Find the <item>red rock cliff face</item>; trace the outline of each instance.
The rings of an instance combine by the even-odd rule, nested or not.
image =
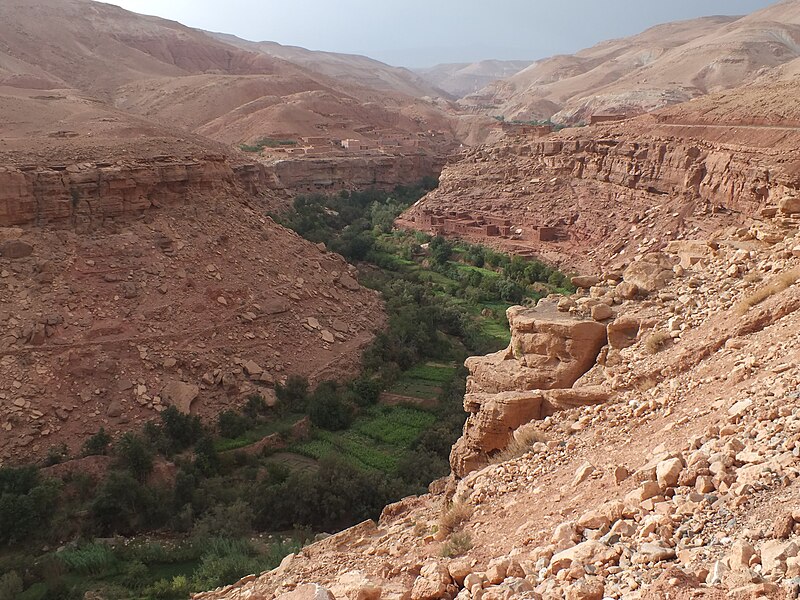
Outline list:
[[[250,194],[281,193],[333,192],[344,189],[391,188],[399,184],[413,184],[428,176],[439,176],[444,160],[428,156],[385,156],[281,161],[273,165],[253,164],[232,164],[225,156],[206,155],[201,157],[185,159],[170,157],[153,161],[98,162],[67,165],[0,167],[0,226],[41,225],[49,224],[66,225],[87,222],[98,224],[106,220],[140,214],[150,208],[189,201],[193,196],[229,190],[238,185]]]
[[[401,222],[408,226],[487,242],[521,253],[532,252],[568,268],[590,271],[608,261],[628,262],[636,254],[660,249],[670,239],[702,235],[725,225],[740,225],[766,207],[777,204],[800,191],[800,154],[796,149],[800,131],[793,128],[658,124],[652,116],[626,123],[566,132],[541,140],[507,140],[496,145],[469,150],[443,171],[440,187],[407,213]],[[491,231],[485,225],[502,221],[510,226],[504,231]]]
[[[153,162],[97,163],[74,164],[69,166],[25,167],[0,169],[0,226],[62,224],[89,221],[101,224],[104,220],[139,214],[149,208],[190,199],[193,194],[215,192],[234,185],[236,178],[230,164],[222,156],[206,156],[201,158],[188,160],[168,159]]]
[[[446,161],[443,156],[418,154],[416,155],[386,155],[316,159],[283,160],[275,163],[268,168],[274,175],[275,188],[295,193],[335,191],[367,188],[371,187],[391,188],[399,184],[416,184],[425,177],[438,177]]]

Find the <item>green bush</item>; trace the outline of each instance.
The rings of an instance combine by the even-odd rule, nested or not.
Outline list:
[[[218,416],[218,422],[217,426],[221,436],[230,439],[236,438],[243,434],[248,429],[249,423],[248,419],[231,410],[222,411]]]
[[[343,398],[335,382],[329,381],[319,384],[309,399],[307,408],[310,419],[316,426],[333,431],[345,429],[352,423],[354,414],[354,406]]]
[[[18,600],[19,596],[23,590],[23,580],[16,571],[11,571],[0,576],[0,600]]]
[[[75,548],[69,548],[62,551],[57,554],[58,558],[70,572],[85,575],[97,575],[108,572],[116,567],[118,561],[112,548],[105,544],[98,543],[95,543]]]
[[[112,440],[110,435],[106,433],[105,429],[102,426],[99,431],[88,439],[84,444],[83,449],[83,453],[85,456],[96,455],[103,455],[107,454],[109,446]]]
[[[184,450],[199,440],[206,433],[200,420],[197,416],[183,414],[174,406],[170,406],[160,414],[164,433],[171,443],[171,451],[178,452]]]
[[[251,533],[254,516],[252,508],[243,500],[238,500],[230,505],[219,505],[214,507],[199,519],[197,521],[192,532],[193,537],[200,540],[207,540],[213,538],[224,538],[233,539],[243,537]]]
[[[143,437],[131,432],[126,432],[116,445],[115,452],[118,458],[118,465],[128,470],[140,481],[144,481],[152,470],[154,459],[153,452]]]
[[[47,533],[57,502],[59,487],[55,481],[41,479],[37,470],[31,467],[23,468],[0,468],[0,544],[14,544],[33,537],[39,537]]]
[[[263,397],[258,394],[251,394],[248,398],[242,410],[243,415],[252,421],[256,421],[260,417],[268,411],[268,407]]]
[[[279,411],[284,414],[291,412],[300,412],[304,411],[308,394],[308,380],[304,377],[293,375],[287,378],[286,384],[278,383],[275,387],[276,399],[277,397]]]

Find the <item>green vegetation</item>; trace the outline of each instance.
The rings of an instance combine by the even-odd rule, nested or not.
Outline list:
[[[304,378],[292,375],[275,387],[276,404],[269,407],[260,395],[249,396],[237,410],[225,410],[210,424],[169,407],[156,420],[114,439],[101,429],[84,444],[82,456],[98,456],[99,474],[74,474],[58,482],[45,478],[37,468],[0,468],[0,588],[0,599],[79,599],[89,592],[103,598],[184,599],[192,592],[232,583],[243,575],[271,568],[313,532],[334,531],[380,514],[385,505],[410,494],[424,492],[431,481],[449,472],[448,455],[464,424],[465,357],[496,350],[509,343],[505,311],[512,303],[533,302],[545,294],[568,288],[564,275],[538,262],[513,259],[482,247],[393,229],[394,218],[436,183],[430,180],[417,187],[398,187],[391,193],[373,191],[296,198],[292,210],[275,217],[311,241],[320,242],[361,265],[361,283],[383,293],[389,323],[363,355],[361,375],[349,382],[322,381],[312,388]],[[54,447],[47,461],[53,464],[70,458],[65,447]],[[448,551],[455,556],[469,545],[469,539],[454,538]]]
[[[296,140],[282,139],[277,139],[266,137],[262,137],[253,144],[252,145],[244,144],[240,144],[240,149],[245,152],[258,153],[262,152],[266,147],[273,148],[292,146],[297,144]]]

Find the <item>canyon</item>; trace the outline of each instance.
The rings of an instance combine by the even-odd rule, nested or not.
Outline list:
[[[511,342],[499,352],[468,358],[463,433],[450,452],[450,475],[432,482],[427,493],[387,505],[379,518],[315,539],[273,569],[194,596],[195,600],[393,599],[408,600],[754,598],[800,597],[800,100],[797,91],[797,2],[782,2],[748,17],[715,17],[664,26],[576,54],[532,63],[457,65],[418,75],[368,59],[243,40],[81,0],[12,2],[0,6],[0,95],[4,128],[0,157],[0,466],[41,461],[60,443],[73,455],[101,428],[116,437],[154,420],[170,406],[208,422],[257,394],[274,406],[277,386],[297,374],[314,383],[357,377],[363,352],[388,323],[383,297],[359,283],[360,269],[323,245],[305,240],[272,219],[301,194],[393,187],[439,176],[439,185],[396,219],[396,228],[478,243],[571,272],[575,294],[552,294],[506,311]],[[551,119],[574,125],[606,112],[591,125],[559,129],[510,122]],[[523,70],[455,103],[449,98],[516,68]],[[53,33],[62,51],[45,60],[39,43]]]

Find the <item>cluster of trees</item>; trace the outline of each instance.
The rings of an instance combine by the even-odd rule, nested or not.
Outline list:
[[[398,186],[389,194],[379,190],[352,192],[345,191],[333,196],[320,195],[298,196],[294,201],[292,210],[287,214],[273,215],[277,221],[292,229],[305,238],[316,243],[324,242],[327,247],[351,261],[364,261],[374,246],[376,234],[390,232],[397,216],[406,208],[436,186],[439,182],[427,177],[415,186]]]

